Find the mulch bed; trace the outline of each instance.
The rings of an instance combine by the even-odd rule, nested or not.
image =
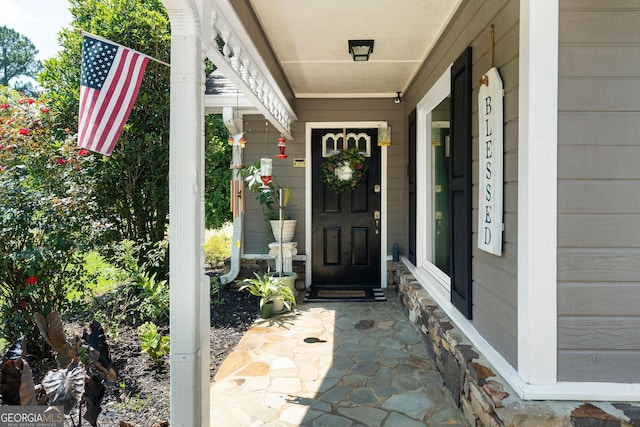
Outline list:
[[[108,338],[113,366],[119,376],[117,382],[105,382],[107,390],[102,403],[102,410],[98,419],[98,426],[139,427],[153,427],[168,426],[170,418],[169,369],[168,359],[163,369],[156,369],[147,355],[141,352],[136,326],[124,324],[119,330],[116,338]],[[210,341],[211,366],[210,375],[212,379],[219,367],[229,353],[237,344],[258,315],[258,299],[245,292],[239,292],[234,289],[222,290],[220,295],[222,302],[218,303],[213,299],[211,304]],[[48,360],[39,361],[31,360],[36,383],[40,382],[43,374],[55,367],[55,362]],[[67,336],[81,332],[84,325],[78,322],[68,326]],[[158,327],[162,334],[169,334],[168,325]],[[75,424],[68,422],[68,426],[79,425],[76,414]],[[88,422],[82,420],[82,426],[89,426]]]

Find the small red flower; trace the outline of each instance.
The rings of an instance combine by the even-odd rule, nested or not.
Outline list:
[[[0,104],[0,109],[7,109],[11,107],[10,104],[6,103],[2,103],[4,104]]]
[[[0,144],[0,149],[3,149],[4,147],[5,146]]]
[[[24,308],[23,309],[27,307],[29,305],[25,302],[22,302],[19,304],[20,308]]]
[[[31,98],[24,98],[19,100],[19,104],[30,104],[28,105],[35,103],[35,100]]]
[[[37,281],[37,276],[29,276],[27,279],[26,283],[32,285],[35,284]]]
[[[47,113],[50,112],[50,109],[45,107],[43,107],[39,110],[43,113]]]
[[[29,133],[29,129],[25,128],[21,128],[19,131],[20,134],[23,135],[28,135]]]
[[[14,122],[14,120],[12,119],[8,119],[10,120],[7,120],[6,124],[8,125]]]
[[[357,169],[361,169],[362,167],[362,165],[360,164],[356,164],[355,167]]]
[[[89,155],[90,151],[85,149],[81,149],[78,151],[78,155],[83,156]]]
[[[57,160],[57,164],[62,165],[66,164],[67,162],[66,160],[62,158],[58,158]]]

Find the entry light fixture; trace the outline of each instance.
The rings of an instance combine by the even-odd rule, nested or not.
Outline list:
[[[401,92],[398,91],[397,93],[396,91],[397,95],[394,99],[394,103],[398,104],[401,103],[402,99],[401,96]]]
[[[374,40],[369,39],[369,40],[348,40],[349,51],[354,61],[368,61],[370,56],[373,51],[374,44]]]

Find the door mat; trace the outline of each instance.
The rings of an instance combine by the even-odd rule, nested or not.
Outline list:
[[[304,299],[304,302],[318,302],[339,301],[350,302],[350,301],[361,302],[386,301],[386,298],[381,288],[345,287],[344,288],[312,286],[307,292]]]

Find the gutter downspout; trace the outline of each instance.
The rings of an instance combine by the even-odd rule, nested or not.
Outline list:
[[[204,253],[202,248],[204,237],[204,59],[200,16],[210,17],[204,12],[197,9],[206,3],[195,0],[162,0],[170,19],[171,28],[170,122],[169,195],[170,241],[170,340],[171,344],[170,363],[170,391],[171,427],[206,427],[210,426],[209,367],[210,362],[209,339],[210,286],[208,277],[204,273]]]
[[[243,161],[242,148],[238,140],[234,137],[232,157],[232,180],[237,181],[241,194],[238,194],[239,200],[232,200],[231,203],[238,203],[241,207],[236,210],[233,220],[233,227],[232,244],[230,262],[230,270],[227,274],[220,276],[220,284],[225,285],[235,280],[240,271],[243,235],[244,204],[242,200],[244,189],[244,181],[239,171],[238,167],[242,167]],[[223,121],[225,124],[234,122],[233,113],[233,109],[229,107],[223,107]],[[242,133],[242,119],[239,122],[234,124],[235,128],[231,130],[228,126],[229,131],[232,135],[237,132]]]

